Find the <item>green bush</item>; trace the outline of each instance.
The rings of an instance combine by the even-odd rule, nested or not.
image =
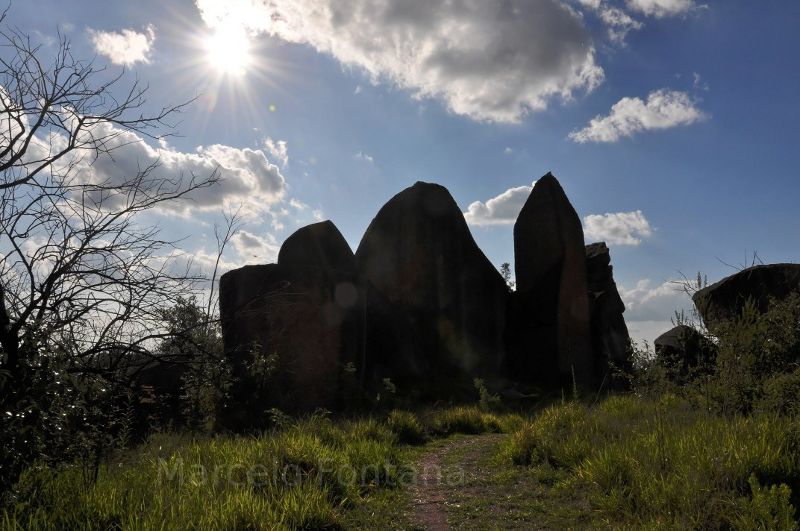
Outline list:
[[[743,497],[736,508],[736,514],[732,522],[737,529],[755,529],[797,531],[800,527],[795,519],[795,510],[790,501],[791,495],[791,490],[786,484],[774,485],[767,488],[760,486],[756,477],[753,475],[748,479],[751,490],[751,498]]]
[[[503,431],[503,421],[498,415],[487,413],[474,406],[458,406],[435,412],[429,420],[431,431],[437,435],[444,436],[455,433],[469,434],[492,433],[499,433]]]
[[[791,373],[778,375],[765,381],[762,386],[761,395],[757,400],[754,407],[755,411],[785,415],[796,416],[800,414],[800,368]]]
[[[524,426],[512,434],[506,446],[505,452],[515,464],[522,465],[538,464],[546,462],[554,466],[568,466],[577,464],[588,451],[586,434],[582,431],[592,427],[586,409],[577,403],[570,402],[560,406],[554,406],[546,409],[538,415],[536,420]]]
[[[406,411],[398,410],[394,410],[390,412],[387,420],[389,428],[398,438],[399,442],[406,444],[420,444],[426,441],[425,430],[415,414]]]

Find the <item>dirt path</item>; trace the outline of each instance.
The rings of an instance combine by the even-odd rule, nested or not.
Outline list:
[[[417,463],[417,481],[413,491],[414,518],[415,524],[426,530],[433,531],[448,530],[448,504],[453,492],[463,487],[480,473],[475,467],[479,457],[487,453],[490,447],[497,443],[504,435],[490,434],[449,440],[424,455]],[[457,453],[459,457],[455,462],[447,457]]]

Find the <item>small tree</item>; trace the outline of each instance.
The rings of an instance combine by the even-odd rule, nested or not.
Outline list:
[[[510,263],[505,262],[500,265],[500,273],[510,290],[514,290],[516,283],[513,277],[512,269]]]

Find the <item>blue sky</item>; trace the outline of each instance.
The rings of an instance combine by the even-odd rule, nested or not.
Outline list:
[[[466,214],[477,242],[494,264],[513,261],[512,222],[534,180],[550,170],[558,177],[584,222],[588,241],[609,240],[617,282],[628,307],[626,318],[635,337],[651,339],[668,328],[672,312],[686,303],[669,281],[701,271],[713,282],[752,258],[754,250],[764,262],[797,262],[800,255],[798,97],[800,93],[800,3],[791,1],[595,0],[419,0],[273,0],[266,5],[256,1],[57,1],[13,2],[8,20],[48,48],[59,30],[72,41],[74,53],[149,84],[151,108],[198,97],[181,116],[176,135],[160,146],[135,147],[120,155],[121,165],[159,154],[169,170],[223,167],[229,182],[182,209],[152,216],[202,265],[215,250],[211,227],[223,211],[243,205],[246,226],[225,257],[226,267],[273,261],[280,243],[298,227],[322,218],[334,221],[354,249],[373,216],[389,197],[420,179],[445,184]]]

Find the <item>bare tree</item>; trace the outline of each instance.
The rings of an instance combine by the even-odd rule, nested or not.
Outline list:
[[[157,227],[143,224],[142,214],[188,198],[193,191],[216,183],[218,175],[165,175],[157,162],[149,162],[130,175],[100,176],[93,169],[100,161],[107,165],[125,145],[171,134],[172,120],[186,104],[165,107],[151,114],[145,113],[147,87],[136,81],[126,85],[124,72],[113,75],[89,62],[73,58],[69,41],[60,35],[55,53],[46,53],[19,29],[6,27],[0,31],[0,307],[0,384],[8,390],[23,387],[29,373],[42,367],[42,360],[58,356],[64,371],[109,375],[133,355],[154,355],[150,345],[163,335],[158,309],[190,291],[199,279],[180,258],[175,242],[163,238]],[[4,404],[12,393],[5,392],[0,399]]]

